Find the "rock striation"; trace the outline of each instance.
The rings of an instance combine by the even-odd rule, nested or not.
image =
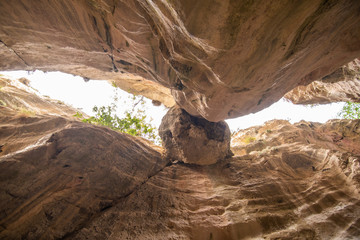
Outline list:
[[[360,59],[355,59],[355,60],[342,67],[331,74],[324,77],[320,80],[315,81],[305,86],[299,86],[288,93],[284,97],[290,101],[295,104],[324,104],[334,102],[348,102],[346,101],[355,102],[360,102]]]
[[[358,239],[360,235],[360,120],[331,120],[323,124],[302,121],[293,125],[286,121],[277,120],[238,132],[232,140],[231,148],[235,155],[213,164],[205,166],[170,161],[162,156],[162,149],[141,138],[119,133],[106,128],[75,121],[70,118],[47,114],[17,115],[15,110],[0,105],[0,210],[0,239],[206,239]]]
[[[165,150],[165,157],[174,161],[180,161],[186,163],[202,165],[210,165],[222,160],[233,155],[230,149],[230,129],[225,121],[214,123],[200,117],[196,117],[192,116],[179,107],[176,106],[171,108],[163,118],[159,130],[159,134],[162,140],[162,144]]]
[[[61,71],[93,79],[102,79],[114,81],[125,90],[142,94],[171,106],[170,93],[178,105],[194,116],[200,116],[214,122],[255,112],[265,108],[278,100],[286,93],[299,85],[306,85],[335,71],[345,64],[360,56],[360,1],[325,1],[321,0],[303,1],[282,1],[270,0],[265,2],[255,1],[209,0],[189,1],[138,0],[102,1],[87,0],[79,1],[12,0],[0,2],[0,70],[10,70],[21,69],[32,70]]]

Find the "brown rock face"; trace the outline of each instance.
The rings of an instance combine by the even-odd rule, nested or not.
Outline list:
[[[360,121],[334,120],[324,124],[302,122],[292,125],[285,121],[274,121],[242,132],[233,140],[235,156],[209,166],[200,166],[177,163],[172,165],[162,159],[161,154],[148,143],[140,139],[103,128],[51,116],[21,117],[5,117],[0,114],[0,140],[2,151],[0,155],[0,239],[213,239],[247,239],[251,238],[282,239],[357,239],[360,235],[360,198],[359,194],[360,152]],[[254,139],[248,144],[244,144],[245,135]]]
[[[87,224],[90,219],[95,219],[107,210],[125,199],[149,179],[167,165],[159,153],[146,141],[134,138],[129,135],[118,133],[108,129],[77,122],[72,122],[63,118],[38,116],[34,117],[5,117],[1,115],[0,120],[1,124],[0,143],[1,147],[0,162],[0,239],[56,239],[63,238],[74,239],[72,235]]]
[[[173,160],[178,160],[187,163],[201,165],[208,165],[213,164],[230,156],[232,156],[230,149],[230,131],[227,123],[223,121],[215,123],[202,118],[189,115],[186,111],[178,107],[172,107],[163,118],[159,128],[159,132],[165,152],[166,157]]]
[[[305,86],[299,86],[288,93],[284,97],[289,100],[295,104],[324,104],[334,102],[346,101],[355,102],[360,102],[360,60],[356,59],[355,60],[342,67],[331,74],[322,78],[321,80],[315,81]]]
[[[169,88],[178,105],[194,116],[201,116],[211,121],[216,121],[236,117],[261,110],[279,99],[286,93],[300,84],[306,84],[330,74],[343,65],[360,56],[360,2],[343,0],[339,1],[324,1],[320,0],[304,1],[257,1],[207,0],[191,1],[187,0],[173,1],[128,0],[124,1],[99,1],[87,0],[77,1],[13,0],[0,2],[0,70],[28,69],[57,70],[95,79],[114,80],[120,86],[126,90],[141,94],[163,102],[169,100]]]
[[[360,120],[332,120],[324,124],[302,122],[292,125],[286,121],[271,121],[262,126],[247,129],[238,133],[232,141],[232,150],[236,155],[208,166],[178,163],[172,163],[162,156],[161,149],[142,139],[108,129],[74,121],[64,117],[34,114],[30,116],[21,114],[11,107],[1,105],[0,110],[0,239],[141,239],[247,239],[251,238],[282,239],[357,239],[360,235]],[[173,108],[170,113],[182,112],[172,121],[195,122],[184,133],[213,134],[219,139],[221,123],[213,123],[216,131],[191,130],[211,123],[183,113],[179,108]],[[30,94],[12,96],[19,101],[30,98]],[[11,102],[11,95],[4,95],[7,102]],[[11,89],[17,89],[6,86],[6,93]],[[202,151],[214,151],[209,149],[198,149]]]

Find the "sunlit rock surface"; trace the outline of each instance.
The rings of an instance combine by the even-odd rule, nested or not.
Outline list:
[[[88,224],[91,219],[95,219],[107,210],[123,201],[137,189],[164,168],[167,163],[160,157],[160,153],[153,148],[148,142],[136,139],[126,134],[118,133],[108,129],[77,122],[71,122],[63,118],[50,116],[22,117],[5,118],[1,115],[0,120],[1,133],[0,138],[1,145],[0,162],[0,239],[51,239],[64,238],[72,239],[72,234]]]
[[[186,163],[201,165],[210,165],[222,160],[233,155],[230,149],[230,131],[229,127],[225,121],[215,122],[210,122],[203,118],[191,116],[184,110],[177,106],[175,106],[168,111],[163,118],[159,130],[159,134],[162,140],[162,144],[165,150],[165,156],[173,161],[180,161]]]
[[[360,102],[360,59],[355,59],[355,60],[342,67],[331,74],[324,77],[321,80],[315,81],[305,86],[299,86],[288,93],[284,97],[290,101],[295,104],[324,104],[334,102],[344,102],[348,101],[353,102]]]
[[[304,1],[255,1],[209,0],[189,1],[142,0],[98,1],[89,0],[79,1],[12,0],[14,1],[0,1],[0,70],[28,69],[56,70],[79,75],[87,78],[113,80],[125,90],[141,94],[162,102],[169,102],[170,91],[178,105],[194,116],[201,116],[211,121],[216,121],[239,116],[258,111],[277,101],[286,93],[300,84],[304,85],[328,75],[360,55],[360,1],[324,1],[320,0]]]
[[[360,235],[360,120],[330,120],[325,124],[300,122],[293,125],[283,120],[271,121],[261,126],[239,131],[232,140],[232,150],[236,155],[208,166],[171,162],[162,156],[163,150],[143,139],[116,132],[109,129],[75,121],[70,117],[45,114],[18,115],[16,110],[0,105],[0,239],[188,239],[252,239],[358,239]]]

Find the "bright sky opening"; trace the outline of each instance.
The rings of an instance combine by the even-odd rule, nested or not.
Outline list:
[[[51,72],[45,73],[41,71],[28,72],[26,71],[9,71],[0,73],[11,78],[19,78],[24,77],[30,80],[31,87],[38,90],[40,95],[48,96],[53,99],[61,100],[67,104],[79,109],[89,115],[94,115],[91,109],[95,106],[109,106],[114,100],[115,93],[116,89],[106,81],[102,80],[91,80],[87,82],[81,77],[59,72]],[[277,119],[284,119],[294,123],[302,120],[323,123],[330,119],[338,118],[337,115],[343,107],[345,103],[336,103],[312,106],[306,105],[295,105],[282,99],[266,109],[259,112],[234,119],[230,119],[226,120],[232,132],[238,129],[245,129],[252,126],[261,125],[268,120]],[[166,114],[167,110],[163,105],[159,106],[153,106],[150,99],[145,99],[146,103],[144,109],[149,121],[155,126],[159,127],[162,117]],[[131,107],[126,100],[132,95],[117,88],[120,98],[117,115],[122,116],[126,109]]]

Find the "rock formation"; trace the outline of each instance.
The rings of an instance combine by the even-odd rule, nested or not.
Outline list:
[[[360,60],[356,59],[355,60],[342,67],[331,74],[324,77],[320,80],[315,81],[305,86],[299,86],[288,93],[284,97],[289,100],[295,104],[322,104],[334,102],[344,102],[348,101],[353,102],[360,102]]]
[[[51,108],[47,104],[47,114],[19,115],[13,107],[0,105],[0,239],[179,239],[252,239],[256,238],[275,239],[357,239],[360,235],[360,120],[330,120],[325,124],[302,122],[293,125],[283,120],[270,121],[263,126],[254,127],[238,132],[232,140],[232,150],[236,155],[208,166],[202,166],[171,161],[162,157],[162,149],[141,138],[119,133],[106,128],[75,121],[71,118],[48,114]],[[21,98],[30,99],[31,94],[23,94]],[[20,95],[12,95],[20,100]],[[181,110],[174,108],[171,112]]]
[[[0,2],[0,70],[28,69],[56,70],[74,74],[93,79],[102,79],[114,81],[126,90],[145,95],[160,101],[168,100],[170,91],[178,105],[194,116],[201,116],[212,122],[236,117],[261,110],[280,99],[283,95],[300,84],[304,85],[328,75],[343,65],[360,56],[360,2],[355,0],[325,1],[321,0],[303,1],[255,1],[209,0],[189,1],[140,0],[100,1],[90,0],[76,1],[15,0]]]
[[[355,239],[360,237],[360,163],[360,120],[332,120],[324,124],[302,122],[292,125],[285,121],[275,121],[239,132],[233,140],[231,149],[235,156],[230,157],[228,128],[220,121],[258,111],[272,104],[295,87],[309,84],[315,80],[330,81],[347,70],[342,66],[360,56],[360,0],[328,0],[299,1],[167,0],[84,0],[78,1],[14,0],[0,2],[0,70],[57,70],[82,76],[86,79],[109,80],[125,90],[152,98],[155,104],[179,105],[171,109],[160,128],[166,150],[158,147],[143,139],[77,121],[71,116],[75,110],[50,100],[29,94],[20,89],[27,81],[13,87],[11,81],[0,79],[0,239],[243,239],[250,238],[283,239]],[[337,82],[336,94],[329,94],[330,88],[320,94],[326,99],[344,97],[339,91],[346,88]],[[345,93],[347,98],[358,98],[358,91]],[[310,91],[293,90],[301,93],[296,99]],[[358,82],[353,80],[353,84],[358,90]]]
[[[207,121],[205,119],[192,116],[182,109],[176,106],[176,107],[171,108],[163,118],[159,130],[159,134],[162,140],[162,145],[164,146],[166,158],[176,161],[176,160],[187,163],[202,165],[210,165],[233,155],[230,150],[230,130],[226,122],[222,121],[216,123]]]

